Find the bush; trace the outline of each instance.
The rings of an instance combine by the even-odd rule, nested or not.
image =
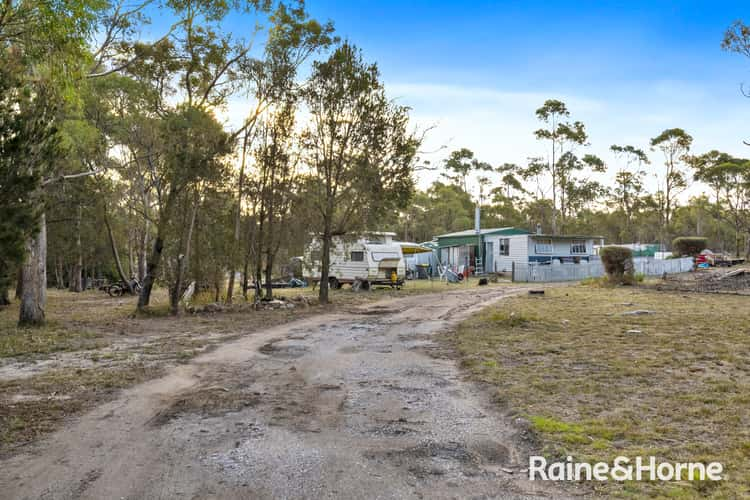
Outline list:
[[[632,252],[629,248],[616,246],[601,247],[600,254],[599,254],[608,277],[611,282],[617,284],[631,284],[635,281],[634,276],[634,267],[632,259]]]
[[[703,237],[679,237],[674,239],[672,243],[673,253],[675,257],[686,256],[694,257],[700,254],[700,252],[707,248],[707,238]]]

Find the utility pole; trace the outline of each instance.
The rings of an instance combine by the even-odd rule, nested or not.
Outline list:
[[[475,263],[475,274],[484,274],[483,264],[484,266],[483,244],[481,232],[480,222],[480,218],[481,210],[479,202],[475,208],[475,230],[477,235],[478,245],[478,257]]]

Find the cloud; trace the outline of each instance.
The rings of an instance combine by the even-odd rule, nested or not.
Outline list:
[[[406,102],[411,101],[439,102],[448,103],[452,101],[460,101],[464,103],[473,103],[482,107],[501,105],[505,106],[520,107],[535,110],[543,104],[545,100],[553,98],[561,100],[567,103],[569,107],[575,107],[578,111],[593,112],[600,111],[603,107],[603,103],[596,100],[567,95],[552,96],[546,93],[513,91],[505,91],[489,88],[427,83],[387,83],[386,87],[390,96],[398,100]]]
[[[400,103],[412,107],[412,122],[422,130],[431,127],[422,150],[439,152],[423,155],[434,165],[441,163],[451,150],[467,146],[482,160],[497,165],[507,162],[522,164],[531,156],[546,156],[549,146],[536,140],[533,133],[540,125],[534,112],[546,99],[555,98],[564,101],[571,112],[571,118],[583,121],[587,129],[591,146],[586,150],[602,157],[611,169],[599,179],[610,184],[617,168],[617,161],[608,149],[613,144],[631,144],[645,150],[652,159],[651,171],[661,174],[663,160],[660,153],[649,151],[648,140],[666,128],[682,127],[695,137],[694,152],[699,153],[712,149],[719,149],[735,155],[750,156],[750,151],[741,141],[750,135],[750,126],[746,125],[745,115],[750,108],[750,101],[725,89],[720,92],[699,83],[664,80],[655,80],[604,89],[594,96],[565,93],[547,93],[419,82],[386,82],[388,93]],[[419,176],[419,187],[424,188],[440,176],[435,171]],[[685,196],[701,193],[703,186],[694,183]],[[655,181],[648,180],[648,188],[655,189]]]

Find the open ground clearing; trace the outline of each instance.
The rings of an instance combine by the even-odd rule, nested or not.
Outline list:
[[[615,456],[654,456],[669,461],[718,461],[724,464],[727,480],[719,483],[711,482],[599,484],[601,491],[611,495],[736,498],[750,496],[750,310],[746,296],[662,292],[628,287],[614,289],[578,286],[547,290],[545,296],[519,296],[500,302],[461,324],[455,337],[449,337],[476,378],[496,386],[497,401],[528,419],[547,455],[563,459],[569,454],[578,460],[611,462]],[[639,310],[644,314],[623,314]]]
[[[564,496],[568,493],[551,490],[550,485],[525,481],[528,448],[524,429],[515,426],[512,419],[497,412],[482,387],[464,380],[456,364],[434,340],[435,335],[488,304],[525,289],[512,286],[452,288],[443,293],[419,295],[347,307],[276,326],[269,326],[226,343],[181,365],[164,370],[164,376],[130,388],[78,418],[65,420],[65,428],[3,459],[0,496],[11,498],[307,498],[311,497],[366,498],[376,493],[383,498],[423,497],[427,498]]]

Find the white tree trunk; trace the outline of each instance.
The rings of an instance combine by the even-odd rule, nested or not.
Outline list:
[[[46,230],[46,220],[44,212],[39,219],[39,232],[33,237],[28,239],[26,245],[26,259],[23,265],[21,275],[22,285],[19,321],[19,325],[41,325],[45,324],[46,290],[47,283],[46,272],[46,255],[47,251]]]

